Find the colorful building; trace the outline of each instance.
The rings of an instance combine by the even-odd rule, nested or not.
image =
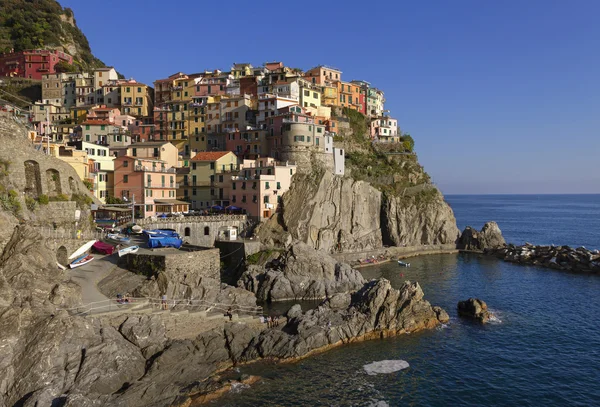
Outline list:
[[[152,109],[152,103],[150,93],[150,89],[146,84],[139,83],[134,80],[130,80],[122,83],[119,83],[120,91],[121,113],[137,117],[141,117],[148,116]]]
[[[323,65],[311,69],[307,71],[303,74],[303,77],[314,84],[325,85],[334,84],[334,83],[342,80],[342,71],[336,68],[331,67]]]
[[[397,119],[392,118],[388,116],[383,116],[378,118],[371,121],[370,132],[371,130],[371,138],[380,142],[400,142],[400,134],[398,130],[397,123]]]
[[[291,180],[296,171],[296,165],[288,163],[277,163],[273,158],[260,158],[255,160],[246,160],[241,164],[239,174],[231,176],[231,197],[230,201],[232,205],[243,209],[251,217],[258,221],[261,221],[269,218],[278,211],[282,196],[289,188],[291,184]]]
[[[143,218],[163,213],[176,212],[186,212],[189,207],[188,203],[176,200],[177,193],[176,172],[175,168],[169,168],[165,161],[127,156],[115,158],[114,183],[114,192],[115,196],[129,202],[135,201],[135,209],[136,217]]]
[[[190,198],[193,209],[206,209],[216,204],[227,206],[229,205],[229,192],[230,182],[226,181],[239,171],[239,159],[232,151],[212,151],[210,152],[198,152],[190,161],[190,172],[188,180],[190,184],[192,191]]]
[[[57,50],[34,49],[17,52],[4,53],[0,55],[0,76],[30,78],[28,79],[42,80],[43,74],[52,74],[56,73],[56,65],[61,62],[69,65],[73,65],[73,56]]]

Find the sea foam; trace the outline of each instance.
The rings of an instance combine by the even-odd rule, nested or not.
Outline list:
[[[408,361],[400,360],[385,360],[381,361],[373,362],[363,366],[363,367],[367,374],[371,375],[391,373],[405,369],[409,367]]]

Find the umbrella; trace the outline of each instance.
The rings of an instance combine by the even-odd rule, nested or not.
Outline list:
[[[233,205],[231,205],[229,206],[225,209],[233,211],[235,210],[239,210],[242,209]]]
[[[223,207],[218,205],[215,205],[211,207],[211,209],[216,210],[221,210],[225,209]]]
[[[159,215],[160,218],[166,218],[167,217],[166,214],[162,213],[164,214]]]

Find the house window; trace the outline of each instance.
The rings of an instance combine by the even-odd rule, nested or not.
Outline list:
[[[269,182],[265,182],[265,189],[270,189],[270,185]]]
[[[184,230],[184,236],[188,237],[191,236],[191,231],[190,227],[186,227]]]
[[[123,162],[123,167],[128,167],[128,161],[126,160],[124,161]]]
[[[128,175],[124,175],[123,177],[123,181],[124,183],[128,183]]]
[[[216,163],[212,162],[210,164],[210,169],[213,170],[215,169],[215,164]]]
[[[204,235],[207,236],[210,234],[210,228],[207,226],[205,226],[204,229]]]
[[[281,187],[280,182],[277,182],[276,185],[276,187],[278,190],[282,188]]]

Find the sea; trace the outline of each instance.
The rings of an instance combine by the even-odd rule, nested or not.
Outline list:
[[[222,398],[212,402],[213,406],[568,406],[600,406],[600,276],[570,273],[513,264],[476,254],[422,256],[409,259],[411,268],[400,268],[393,262],[361,269],[366,278],[386,277],[397,287],[407,280],[419,282],[428,301],[447,310],[451,318],[449,323],[432,330],[391,338],[346,345],[295,363],[279,364],[261,362],[239,367],[240,372],[260,376],[262,380],[250,386],[236,386]],[[453,209],[460,229],[468,225],[480,229],[486,221],[495,219],[508,242],[581,246],[600,249],[600,195],[450,195],[445,198]],[[485,301],[496,317],[492,323],[483,325],[457,318],[456,302],[475,296]],[[364,366],[382,360],[401,360],[408,363],[408,368],[392,373],[368,375]]]

